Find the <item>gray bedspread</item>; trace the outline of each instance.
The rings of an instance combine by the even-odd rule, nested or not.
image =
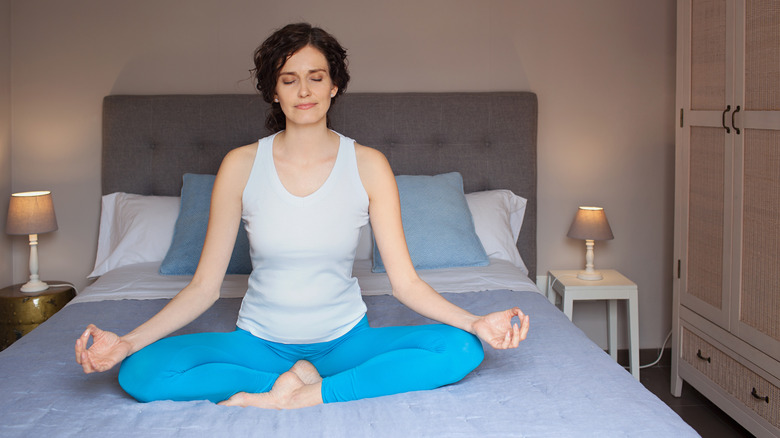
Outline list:
[[[85,376],[74,360],[73,344],[88,322],[123,334],[156,312],[166,300],[129,300],[83,303],[69,305],[40,327],[0,353],[0,437],[119,436],[235,436],[419,437],[426,436],[465,437],[527,437],[604,436],[678,437],[698,435],[669,408],[637,382],[537,292],[494,291],[445,295],[453,302],[479,314],[517,304],[531,316],[531,332],[517,350],[498,351],[487,348],[484,363],[459,383],[439,389],[289,411],[274,411],[221,407],[205,401],[138,403],[123,392],[117,382],[117,370]],[[427,322],[388,296],[366,297],[371,325],[416,324]],[[233,330],[240,299],[221,299],[205,314],[179,333]]]

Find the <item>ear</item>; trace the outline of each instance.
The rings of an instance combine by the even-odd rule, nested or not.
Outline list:
[[[337,95],[338,91],[338,86],[334,85],[333,86],[330,93],[331,97],[335,97]]]

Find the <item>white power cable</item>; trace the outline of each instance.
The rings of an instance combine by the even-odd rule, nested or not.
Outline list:
[[[660,349],[659,354],[656,360],[651,363],[639,366],[640,369],[648,368],[653,366],[657,364],[661,361],[665,347],[670,338],[672,334],[672,331],[670,331],[662,345]],[[548,294],[552,291],[555,294],[553,287],[555,283],[560,279],[557,276],[553,281],[549,283],[547,292]],[[560,277],[576,277],[576,275],[568,274]],[[626,366],[624,368],[628,369],[630,367]]]
[[[644,365],[640,365],[640,369],[651,367],[659,363],[663,355],[664,349],[672,334],[672,331],[670,331],[660,349],[659,354],[656,360],[653,362],[649,364]],[[629,367],[624,367],[627,368]]]

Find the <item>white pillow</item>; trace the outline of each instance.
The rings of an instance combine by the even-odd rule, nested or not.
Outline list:
[[[179,213],[180,197],[146,196],[118,192],[103,196],[97,254],[94,269],[89,277],[97,277],[113,269],[135,263],[154,262],[163,260],[171,243],[175,224]]]
[[[495,258],[507,261],[522,269],[527,275],[528,271],[517,249],[516,244],[522,226],[527,200],[516,195],[509,190],[491,190],[487,191],[470,193],[465,195],[474,223],[477,234],[489,258]]]

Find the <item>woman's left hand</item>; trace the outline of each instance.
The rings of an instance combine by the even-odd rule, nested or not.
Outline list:
[[[504,349],[515,348],[526,338],[530,325],[529,316],[524,314],[519,308],[515,307],[504,311],[492,313],[481,317],[474,322],[472,326],[476,335],[496,349]],[[516,316],[520,319],[520,325],[511,323],[512,318]]]

